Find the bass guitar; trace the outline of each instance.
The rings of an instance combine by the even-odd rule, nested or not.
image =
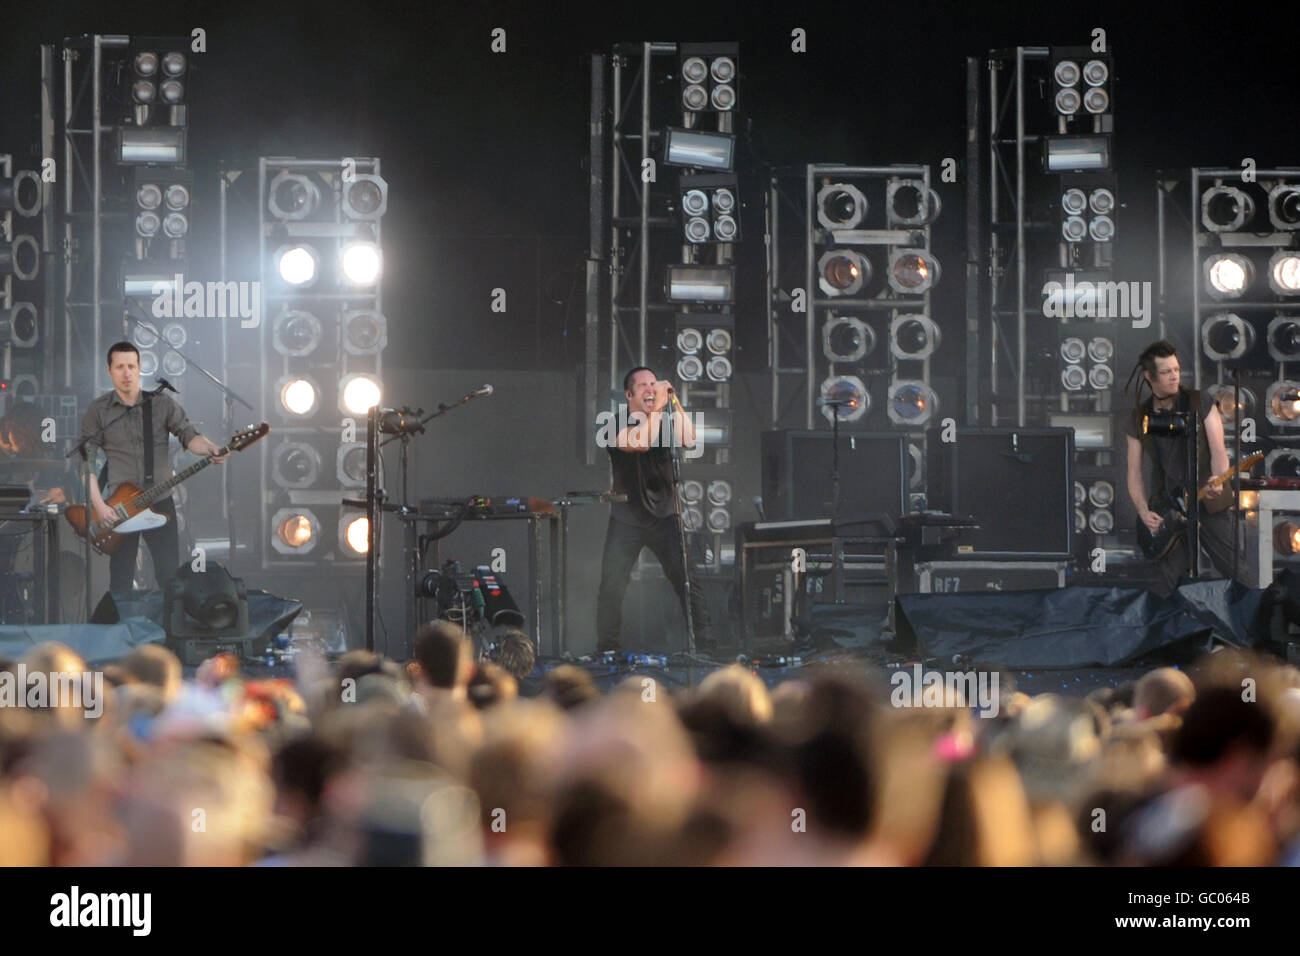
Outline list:
[[[111,554],[121,545],[125,534],[151,530],[166,523],[166,516],[153,511],[150,506],[177,486],[211,464],[211,458],[205,457],[172,477],[144,492],[130,483],[121,483],[106,502],[116,515],[111,522],[87,521],[89,511],[85,505],[74,505],[66,509],[65,516],[80,537],[90,537],[93,548],[101,554]],[[243,450],[269,433],[269,425],[265,422],[236,433],[218,454]]]
[[[1181,490],[1174,495],[1170,495],[1161,490],[1149,499],[1148,507],[1163,519],[1157,531],[1151,532],[1139,516],[1136,526],[1137,541],[1145,556],[1150,560],[1157,560],[1165,555],[1176,543],[1188,524],[1188,510],[1185,491]],[[1197,503],[1204,500],[1209,489],[1221,486],[1239,472],[1246,472],[1265,457],[1263,452],[1257,452],[1241,460],[1237,466],[1229,468],[1219,475],[1212,477],[1197,494]],[[1233,504],[1234,496],[1226,495],[1207,504],[1207,510],[1215,514]]]

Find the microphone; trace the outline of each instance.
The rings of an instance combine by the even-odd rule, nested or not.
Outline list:
[[[156,380],[158,384],[154,392],[156,394],[161,394],[164,390],[169,391],[175,394],[180,394],[170,383],[166,378],[158,377]]]
[[[494,390],[493,386],[490,384],[485,384],[471,394],[475,396],[489,396],[493,394]]]
[[[763,505],[763,500],[761,496],[754,496],[752,502],[758,514],[760,521],[766,521]]]

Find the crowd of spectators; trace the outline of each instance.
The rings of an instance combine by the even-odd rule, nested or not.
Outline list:
[[[857,663],[805,667],[772,689],[741,664],[715,670],[692,689],[671,688],[651,673],[633,673],[603,694],[588,670],[565,664],[546,670],[538,696],[520,696],[520,681],[537,682],[531,643],[518,631],[502,639],[496,662],[476,661],[468,638],[454,625],[435,621],[420,628],[407,665],[355,650],[335,662],[302,654],[292,678],[257,679],[227,655],[214,656],[186,680],[177,657],[161,645],[144,645],[102,671],[106,694],[98,717],[73,706],[0,706],[0,865],[87,865],[1271,865],[1300,863],[1300,671],[1277,660],[1225,647],[1185,669],[1154,668],[1138,681],[1076,697],[1017,692],[1011,674],[1000,674],[997,715],[985,718],[949,694],[938,707],[897,707],[891,701],[889,671]],[[87,672],[85,661],[64,645],[43,643],[19,661],[0,661],[0,673]]]

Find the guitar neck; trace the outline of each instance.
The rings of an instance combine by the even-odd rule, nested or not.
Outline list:
[[[1235,467],[1230,467],[1223,473],[1213,477],[1207,482],[1207,486],[1198,490],[1197,501],[1203,501],[1210,487],[1218,487],[1230,479],[1239,471],[1247,471],[1264,456],[1260,454],[1253,454],[1248,458],[1242,461]]]
[[[136,496],[132,501],[132,508],[137,509],[146,508],[169,492],[175,487],[213,463],[210,458],[205,457],[165,481],[160,483]],[[223,448],[220,453],[225,453],[227,449]]]

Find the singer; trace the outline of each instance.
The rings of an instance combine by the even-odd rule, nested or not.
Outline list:
[[[139,352],[133,343],[122,341],[111,346],[107,356],[108,372],[115,389],[91,401],[82,420],[81,435],[83,440],[109,426],[99,438],[90,440],[86,449],[100,448],[106,460],[99,476],[92,473],[89,481],[91,502],[97,521],[112,521],[115,515],[105,502],[119,483],[129,482],[146,491],[155,485],[155,462],[161,471],[160,480],[171,477],[168,434],[174,435],[193,454],[211,456],[214,462],[223,463],[229,455],[220,455],[221,448],[196,430],[179,404],[164,392],[162,387],[152,392],[141,391]],[[156,502],[152,509],[168,518],[166,524],[143,533],[152,557],[158,586],[163,589],[174,576],[179,562],[175,510],[170,494]],[[132,533],[110,557],[110,590],[127,591],[132,589],[140,536]]]
[[[626,494],[626,501],[612,504],[602,560],[602,575],[597,602],[598,651],[618,651],[622,619],[622,606],[631,572],[643,548],[649,547],[660,563],[685,612],[686,578],[674,492],[674,477],[670,446],[694,446],[695,434],[690,418],[680,406],[670,383],[658,380],[653,370],[640,366],[626,373],[624,385],[630,424],[618,433],[616,442],[607,449],[611,459],[612,491]],[[708,613],[702,592],[693,585],[690,590],[691,611],[695,626],[697,648],[711,648]],[[653,426],[678,429],[675,438],[650,434]],[[671,401],[673,408],[669,415],[661,414]]]

